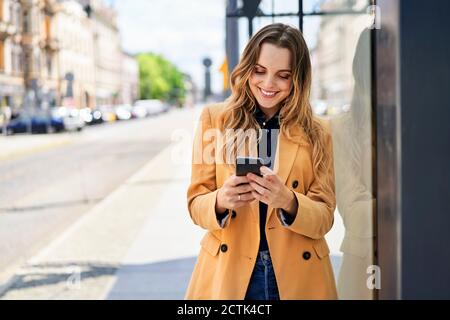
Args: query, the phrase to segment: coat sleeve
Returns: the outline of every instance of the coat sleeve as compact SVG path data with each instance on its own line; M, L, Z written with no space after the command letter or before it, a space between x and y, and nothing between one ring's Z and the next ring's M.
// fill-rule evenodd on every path
M195 224L207 230L212 231L222 229L215 212L215 207L217 192L215 154L215 143L213 135L206 131L213 129L209 108L205 107L202 112L195 136L193 146L192 168L191 181L187 194L188 204L188 208L191 218Z
M326 184L326 188L321 187L316 178L314 180L306 194L300 193L294 191L298 204L297 214L292 224L287 227L292 231L314 239L322 239L332 226L334 221L334 213L336 205L335 190L335 183L333 159L333 148L331 135L327 133L326 145L327 151L331 158L331 164L326 173L321 173L328 176L318 178Z

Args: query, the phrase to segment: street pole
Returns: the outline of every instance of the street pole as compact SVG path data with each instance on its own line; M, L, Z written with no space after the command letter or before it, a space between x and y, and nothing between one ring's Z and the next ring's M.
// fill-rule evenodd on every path
M205 103L207 101L212 92L211 91L211 75L210 68L212 64L212 60L209 58L207 57L203 59L203 64L205 68L205 79L204 96L203 98Z
M228 66L228 74L231 75L231 73L239 62L239 37L238 18L232 17L226 17L226 55ZM237 10L237 0L228 0L227 3L226 13L229 14L235 13ZM228 89L225 93L226 97L231 94L230 89Z
M261 0L244 0L242 9L244 16L246 16L248 20L248 23L249 37L250 39L253 35L253 20L256 15L260 12L259 7Z
M299 24L299 29L302 33L303 31L303 0L298 0L298 8Z

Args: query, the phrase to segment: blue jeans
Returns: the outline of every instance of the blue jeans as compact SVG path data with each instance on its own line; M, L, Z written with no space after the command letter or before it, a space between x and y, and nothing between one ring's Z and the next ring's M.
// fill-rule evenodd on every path
M246 294L245 300L279 300L279 295L275 275L272 264L269 251L265 250L259 252Z

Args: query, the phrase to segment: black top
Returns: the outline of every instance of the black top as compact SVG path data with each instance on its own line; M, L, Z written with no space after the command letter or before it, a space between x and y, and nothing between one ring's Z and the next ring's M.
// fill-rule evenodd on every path
M254 114L255 119L261 127L260 134L260 138L258 142L258 156L263 159L264 165L272 169L275 161L279 130L280 126L279 121L279 111L274 116L267 120L265 115L259 107L256 107ZM267 210L268 206L264 202L259 202L259 216L260 238L259 252L260 251L268 250L268 245L265 230L267 215ZM286 224L291 224L294 220L288 215L282 214ZM225 213L217 214L218 221L223 221L223 219L229 215L227 211Z
M265 115L259 107L256 107L254 114L255 119L259 124L261 128L260 133L260 137L258 144L258 156L263 159L263 162L266 167L273 169L273 165L275 161L278 137L280 127L279 120L279 111L274 116L267 120ZM259 251L268 250L268 246L265 229L268 205L262 202L259 202L259 212L260 240Z

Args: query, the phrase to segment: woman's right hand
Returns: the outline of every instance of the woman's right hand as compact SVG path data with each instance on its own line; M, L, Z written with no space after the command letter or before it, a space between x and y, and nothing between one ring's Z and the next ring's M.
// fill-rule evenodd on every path
M236 209L245 205L255 200L254 196L252 194L253 188L250 186L248 178L245 176L239 176L233 175L226 180L223 185L219 190L217 194L215 209L218 214L224 213L228 209Z

